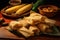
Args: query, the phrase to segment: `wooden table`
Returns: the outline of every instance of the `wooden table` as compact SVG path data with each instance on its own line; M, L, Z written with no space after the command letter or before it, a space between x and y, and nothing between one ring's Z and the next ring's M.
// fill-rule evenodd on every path
M41 35L39 36L31 37L26 39L27 40L60 40L60 37L57 37L45 35ZM53 18L53 19L57 21L57 25L60 26L60 14L58 14L58 15ZM11 20L12 19L8 20L8 19L3 17L0 12L0 19L1 17L5 19L6 22L10 22ZM10 40L9 39L6 39L6 40ZM14 39L10 39L11 40L12 40ZM25 39L24 39L24 40L25 40Z

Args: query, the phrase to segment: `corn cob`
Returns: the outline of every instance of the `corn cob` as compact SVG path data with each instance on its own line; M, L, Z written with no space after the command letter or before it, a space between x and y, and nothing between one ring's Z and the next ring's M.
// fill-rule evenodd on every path
M20 5L19 5L6 9L5 12L8 13L12 13L18 10L18 9L23 7L24 6L26 5L24 4Z
M14 14L20 15L28 11L32 8L32 4L29 4L25 6L16 11L16 13Z

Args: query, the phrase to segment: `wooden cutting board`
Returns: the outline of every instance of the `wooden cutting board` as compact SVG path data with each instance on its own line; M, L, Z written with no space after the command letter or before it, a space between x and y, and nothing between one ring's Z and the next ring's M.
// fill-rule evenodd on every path
M2 28L0 28L0 33L1 31L0 36L1 34L0 38L6 38L15 39L19 39L21 37L18 37L15 35L11 33L7 30ZM45 36L38 36L27 38L27 40L60 40L60 37L52 37L44 35ZM60 26L60 14L59 14L53 18L51 18L57 21L56 24L56 25ZM8 22L14 21L12 19L8 19L2 16L0 12L0 18L4 18L5 22L10 23ZM26 39L22 39L20 40L24 40Z
M3 39L3 38L6 39L17 39L24 40L24 38L20 37L17 36L13 34L7 30L3 27L1 27L0 30L0 38Z

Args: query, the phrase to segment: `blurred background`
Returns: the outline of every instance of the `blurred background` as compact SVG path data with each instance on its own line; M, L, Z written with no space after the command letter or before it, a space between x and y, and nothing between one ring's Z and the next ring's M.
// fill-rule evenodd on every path
M44 4L49 4L58 5L56 6L60 7L60 0L44 0ZM7 5L9 4L7 3L11 0L0 0L0 9L1 9ZM28 2L29 3L33 1L36 2L36 0L22 0L23 3Z

